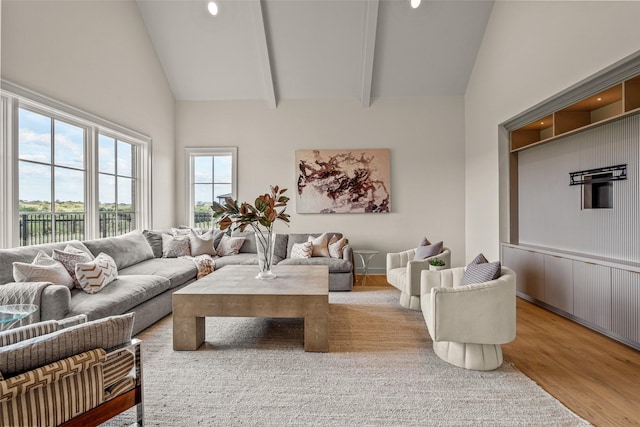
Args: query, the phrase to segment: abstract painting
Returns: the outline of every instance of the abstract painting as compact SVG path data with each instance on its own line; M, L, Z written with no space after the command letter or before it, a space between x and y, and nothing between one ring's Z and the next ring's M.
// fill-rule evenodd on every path
M297 179L296 213L390 213L390 149L353 149L351 150L297 150L295 155Z

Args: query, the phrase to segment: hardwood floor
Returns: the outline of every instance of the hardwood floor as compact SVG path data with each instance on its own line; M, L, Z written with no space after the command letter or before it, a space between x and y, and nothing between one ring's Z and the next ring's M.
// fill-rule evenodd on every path
M505 360L512 362L518 369L578 415L596 426L640 426L640 352L518 297L517 302L517 336L514 342L502 346ZM390 286L383 275L369 275L365 286ZM361 278L358 274L356 284L360 286Z
M640 425L640 352L518 297L517 302L517 336L515 341L503 346L504 358L512 363L521 371L573 411L596 426L627 426Z

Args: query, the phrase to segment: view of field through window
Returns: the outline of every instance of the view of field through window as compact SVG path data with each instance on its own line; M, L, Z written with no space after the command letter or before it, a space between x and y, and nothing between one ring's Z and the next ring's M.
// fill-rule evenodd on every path
M232 197L232 156L226 154L222 155L199 155L194 157L193 177L194 209L194 222L196 227L200 227L207 228L212 226L212 214L211 205L213 201L222 203L226 197Z
M19 108L18 163L20 245L27 245L85 238L86 230L86 216L88 211L86 203L86 189L88 174L92 173L92 168L86 166L88 162L86 152L88 137L86 128L24 108ZM99 135L97 147L98 169L98 219L100 236L104 237L117 235L135 229L135 183L134 168L136 146L104 135Z

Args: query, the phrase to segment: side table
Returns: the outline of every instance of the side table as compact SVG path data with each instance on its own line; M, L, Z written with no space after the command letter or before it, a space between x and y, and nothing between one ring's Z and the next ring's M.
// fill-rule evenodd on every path
M8 305L0 305L0 331L8 330L21 320L29 316L38 310L38 306L30 304L10 304Z
M359 256L362 262L363 266L363 277L362 286L366 285L366 281L368 274L368 269L370 261L380 252L376 250L361 249L357 250L352 251Z

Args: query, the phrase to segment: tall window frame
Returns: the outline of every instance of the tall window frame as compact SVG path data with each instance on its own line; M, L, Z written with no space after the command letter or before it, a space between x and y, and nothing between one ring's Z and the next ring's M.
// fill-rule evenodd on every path
M222 157L231 156L231 167L230 180L231 198L237 199L237 147L187 147L185 150L186 189L185 212L185 217L188 225L192 227L198 226L195 219L196 208L196 185L201 184L197 182L195 175L196 173L196 159L204 157L214 157L218 156ZM225 182L218 182L214 179L212 179L211 185L222 184L228 184ZM216 172L211 172L214 176Z
M85 211L84 240L101 237L99 220L98 191L98 150L97 143L99 134L108 135L135 147L136 157L134 166L137 179L134 190L137 204L135 218L136 229L151 228L152 189L151 184L151 165L152 139L145 135L7 81L1 79L0 84L0 147L0 225L0 247L6 248L20 246L19 213L19 147L19 109L24 109L83 128L85 132L85 148L84 153L86 173L84 179L84 195ZM55 234L50 241L55 241Z

